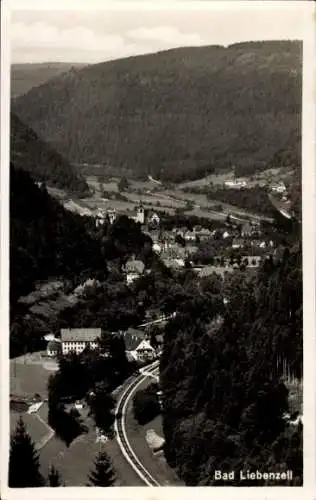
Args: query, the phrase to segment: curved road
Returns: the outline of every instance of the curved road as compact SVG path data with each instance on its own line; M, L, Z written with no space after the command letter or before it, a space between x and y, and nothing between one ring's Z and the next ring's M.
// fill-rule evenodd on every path
M129 384L120 398L115 411L115 422L114 426L118 443L125 458L144 483L147 486L162 486L150 473L140 461L133 450L128 440L125 425L125 417L127 405L130 399L140 384L146 379L148 375L140 375ZM145 368L148 373L156 373L159 369L159 362L155 361L155 362Z

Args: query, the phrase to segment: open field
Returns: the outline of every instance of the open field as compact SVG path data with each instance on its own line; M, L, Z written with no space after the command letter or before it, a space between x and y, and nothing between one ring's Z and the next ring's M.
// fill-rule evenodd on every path
M276 168L270 168L260 172L254 173L253 175L249 175L245 177L238 177L239 180L243 180L247 182L247 187L261 186L262 187L268 184L274 183L291 178L294 174L294 170L290 167L280 167ZM201 188L206 187L212 184L214 185L223 185L226 181L234 179L234 173L232 170L221 174L211 174L203 178L178 184L178 189L193 188Z
M234 177L234 173L233 171L229 171L222 174L211 174L203 178L185 182L178 184L178 188L181 189L192 187L193 188L204 187L210 185L211 183L216 184L224 184L224 182L229 180L233 178Z
M24 396L33 397L35 393L37 393L44 397L47 397L47 384L51 371L44 368L42 363L24 363L24 361L17 358L17 360L10 360L10 393L16 396Z
M131 201L109 200L107 201L103 200L98 202L95 198L88 198L87 203L90 209L94 211L100 209L105 210L109 208L115 208L118 213L124 213L133 212L135 208L138 204L140 199L144 199L138 195L130 195L124 194L127 196L131 196ZM172 202L167 203L167 206L162 206L162 202L160 207L156 207L157 200L153 197L150 201L150 198L147 203L143 202L145 209L163 210L172 214L173 214L175 209L170 206ZM152 202L152 205L148 204Z
M243 219L251 217L262 218L259 214L254 214L224 202L208 199L205 194L185 192L182 189L190 187L194 188L205 187L211 183L220 185L233 177L233 172L227 172L223 174L217 175L212 174L202 179L180 184L168 189L151 180L145 181L139 181L128 178L129 186L128 190L122 193L126 200L109 199L102 196L99 179L107 192L114 194L118 192L117 184L120 177L109 177L104 183L101 175L87 175L86 180L90 187L94 189L94 193L91 197L83 199L69 198L64 200L65 208L83 215L93 215L99 210L106 210L114 207L118 213L128 214L133 211L141 199L146 210L162 210L174 215L176 209L185 208L188 201L194 205L193 210L184 212L188 215L194 215L215 220L224 220L228 212L232 213ZM289 169L271 169L246 178L248 186L262 184L271 183L271 178L278 179L282 173L289 172ZM214 209L218 204L222 206L223 212Z
M100 195L101 193L100 184L102 184L103 188L107 191L109 191L118 192L117 181L118 180L113 179L109 179L109 180L105 182L102 180L102 176L99 177L94 175L94 176L91 175L86 177L86 181L89 187L93 189L94 189L96 195Z
M84 420L89 430L89 432L80 436L74 440L68 449L64 443L54 436L40 452L41 471L45 476L51 463L56 466L62 475L62 479L66 486L88 486L88 475L93 467L93 463L98 452L103 450L107 452L111 459L116 472L116 485L125 486L142 486L143 484L137 475L126 462L115 439L104 443L97 443L93 420L89 418Z
M118 192L118 182L120 181L120 177L109 177L106 181L101 173L100 176L95 175L91 175L85 176L87 184L95 190L96 194L100 192L100 183L102 184L104 189L108 191ZM158 184L154 182L149 180L145 181L130 179L128 178L129 188L134 191L139 190L147 191L156 188Z
M211 220L224 221L226 220L227 214L223 212L223 213L219 212L211 211L205 208L206 209L198 208L194 208L193 210L185 212L185 215L190 216L195 216L197 217Z
M152 194L141 195L134 193L125 193L125 196L136 204L141 200L144 205L149 205L150 203L155 206L159 203L162 208L165 206L171 208L181 208L185 206L185 201L177 200L169 196L164 193L157 192Z
M26 429L30 436L33 442L36 443L42 440L48 433L48 431L46 427L35 414L21 413L10 411L10 435L14 432L16 424L20 416L22 416L24 422L26 427Z
M57 369L57 364L55 360L45 357L39 352L35 353L29 354L10 360L10 393L15 397L20 397L33 398L35 394L39 394L43 399L47 397L47 385L49 377Z

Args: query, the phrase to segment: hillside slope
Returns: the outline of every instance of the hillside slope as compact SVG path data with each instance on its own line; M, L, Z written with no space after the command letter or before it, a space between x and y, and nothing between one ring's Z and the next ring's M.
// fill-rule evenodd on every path
M272 472L287 470L293 470L293 478L281 485L301 485L303 476L302 426L289 426L282 416L289 411L289 395L284 382L288 375L301 381L303 364L302 251L300 243L285 249L279 261L265 261L256 277L247 280L239 274L233 275L224 293L228 292L229 302L222 315L223 322L217 328L212 323L219 310L215 294L202 295L181 304L181 313L166 327L163 350L160 360L160 381L164 405L163 420L166 456L168 460L188 486L227 486L227 481L217 477L215 471L237 471L244 470ZM229 486L243 486L276 485L281 483L262 481L263 477L247 481L237 473L229 482Z
M36 280L76 273L93 266L101 259L100 249L87 232L83 218L64 209L57 200L50 197L44 188L39 188L33 181L28 172L16 168L11 163L10 172L10 279L11 299L15 300L21 295L29 292Z
M39 86L50 79L60 75L61 74L73 69L79 69L85 66L84 64L74 63L52 62L48 62L46 63L20 63L11 65L11 97L14 98L27 93L31 88Z
M14 101L14 111L43 138L51 143L59 153L74 162L106 164L131 171L141 176L151 174L156 178L178 180L200 177L213 169L225 170L233 164L241 170L250 169L265 165L277 151L297 143L300 137L301 93L301 43L288 41L239 43L226 48L217 46L173 49L163 52L92 65L44 84Z
M87 194L89 190L85 180L78 175L70 164L50 146L40 139L34 131L23 123L14 113L11 113L11 135L10 139L11 147L11 160L16 167L27 171L38 181L43 181L50 185L73 192L77 192L81 194Z

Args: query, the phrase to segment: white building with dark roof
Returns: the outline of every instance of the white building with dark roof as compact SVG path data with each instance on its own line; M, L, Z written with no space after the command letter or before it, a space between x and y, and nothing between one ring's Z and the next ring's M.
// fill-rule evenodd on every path
M86 347L93 349L97 348L98 344L98 338L100 338L102 333L102 328L74 328L72 329L61 329L62 354L65 355L71 352L75 352L77 354L81 353Z
M131 360L140 361L146 361L154 359L156 355L155 349L151 346L150 342L146 339L146 335L141 331L133 328L129 328L123 335L125 343L126 351L127 358Z

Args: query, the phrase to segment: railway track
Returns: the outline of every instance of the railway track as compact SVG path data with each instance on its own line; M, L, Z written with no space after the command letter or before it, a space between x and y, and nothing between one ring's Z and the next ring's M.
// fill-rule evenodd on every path
M129 442L127 437L125 425L125 417L127 405L130 399L137 388L147 377L149 375L141 375L131 382L125 390L120 398L115 411L115 422L114 426L115 428L117 441L125 458L146 486L162 486L151 474L141 462L136 455ZM157 361L146 367L146 371L150 373L158 372L159 368L159 362Z

